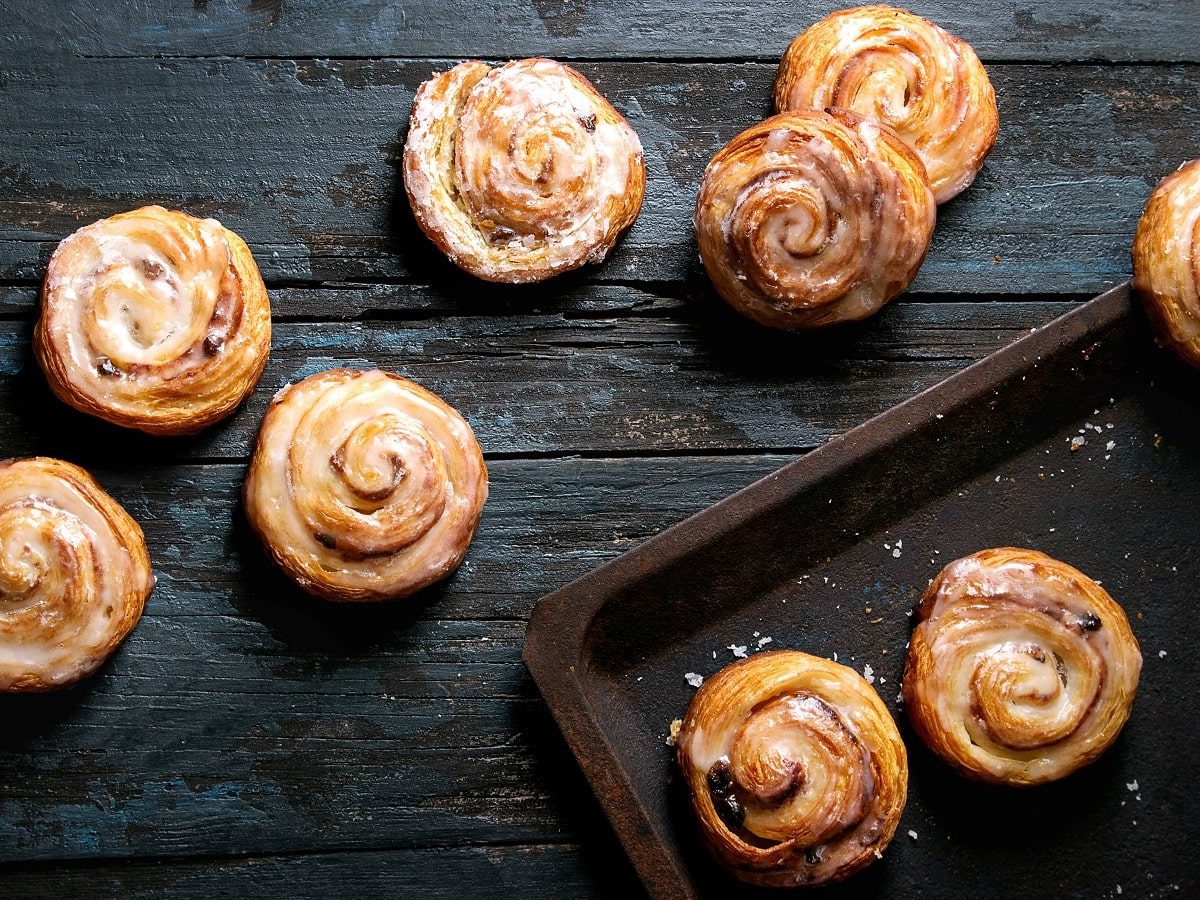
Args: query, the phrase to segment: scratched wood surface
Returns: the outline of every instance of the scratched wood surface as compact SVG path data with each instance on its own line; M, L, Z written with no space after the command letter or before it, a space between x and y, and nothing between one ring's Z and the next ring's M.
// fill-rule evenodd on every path
M700 173L714 150L767 111L775 60L792 35L836 4L678 0L408 0L238 0L0 3L0 456L52 453L86 465L145 526L159 581L142 622L111 664L82 688L56 696L0 699L0 896L428 896L629 897L639 887L519 661L525 619L539 596L1008 342L1128 275L1128 244L1141 207L1157 178L1200 151L1200 3L931 1L914 5L976 45L996 86L1003 121L996 150L974 187L942 210L933 249L912 291L871 322L816 337L767 334L726 311L699 271L688 221ZM391 367L442 394L471 420L488 455L493 492L467 563L449 582L398 608L341 610L305 599L268 565L246 528L237 497L249 448L266 402L283 383L340 364ZM529 55L573 59L630 119L645 143L650 180L641 219L608 262L542 286L507 290L461 276L418 236L396 170L414 88L457 58ZM155 442L73 414L53 400L28 350L39 280L56 241L86 222L153 200L220 218L250 242L270 287L276 323L271 362L253 398L230 421L195 439Z

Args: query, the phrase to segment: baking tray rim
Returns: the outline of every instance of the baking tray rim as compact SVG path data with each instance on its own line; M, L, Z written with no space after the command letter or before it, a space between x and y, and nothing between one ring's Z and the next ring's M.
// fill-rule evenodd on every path
M835 437L801 457L668 528L541 598L533 609L526 630L522 659L639 876L653 896L694 897L683 873L665 853L633 785L588 701L578 669L589 624L612 596L694 552L876 452L934 416L967 404L1040 361L1073 346L1129 315L1134 305L1128 280L1095 297L902 402Z

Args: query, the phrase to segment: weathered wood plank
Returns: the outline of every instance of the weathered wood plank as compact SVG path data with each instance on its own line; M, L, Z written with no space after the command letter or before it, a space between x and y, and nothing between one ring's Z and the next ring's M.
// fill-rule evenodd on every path
M80 865L52 864L14 866L0 872L0 886L9 900L41 900L46 897L135 898L210 900L215 897L273 900L280 897L422 897L431 900L459 900L464 897L581 898L631 898L645 895L615 841L596 834L584 845L505 846L388 851L366 851L210 860L128 861Z
M398 155L414 88L444 63L421 61L139 60L66 59L29 66L14 58L0 72L6 102L0 110L0 277L35 281L56 241L84 222L153 200L219 216L249 240L269 280L330 281L396 279L438 284L466 298L492 298L495 289L460 274L419 235L398 182ZM1200 147L1200 66L1012 66L993 68L1003 121L997 146L975 186L943 209L934 246L913 290L929 292L1094 293L1127 276L1132 231L1153 183ZM646 146L650 183L641 218L607 263L554 284L559 290L586 281L701 281L690 220L699 177L717 147L768 111L773 65L620 62L581 66L631 119Z
M830 334L779 335L742 320L706 291L673 305L666 316L535 314L449 316L396 322L385 320L279 324L274 328L272 359L253 397L230 420L198 437L164 442L128 432L71 411L53 399L29 350L29 321L0 321L0 456L46 453L80 457L83 462L136 458L151 467L180 458L247 458L267 403L279 387L321 370L342 365L387 368L412 378L446 398L470 420L487 454L629 453L810 448L935 383L1069 308L1066 303L923 303L904 297L874 320ZM380 288L398 311L445 301L418 287ZM612 288L602 294L614 302L624 292L630 306L658 302L630 288ZM324 302L335 308L341 291L306 293L306 310Z
M0 699L0 861L281 852L318 848L388 848L497 842L553 842L601 828L602 818L519 662L525 616L535 597L788 461L783 456L630 460L500 461L492 464L492 496L467 562L445 587L397 608L344 608L309 601L266 565L235 509L241 466L181 466L150 479L126 466L96 469L97 478L144 524L159 581L141 623L111 663L81 689L57 696Z
M338 3L334 14L323 0L254 0L248 3L225 0L196 0L191 5L163 0L138 0L114 15L110 6L79 0L55 3L53 16L19 0L0 3L5 21L15 20L19 27L9 31L33 37L36 52L63 51L88 55L169 55L346 56L496 56L777 58L794 34L831 10L848 4L826 0L801 6L787 0L705 3L674 0L484 0L409 0L403 3L360 0ZM1198 61L1193 2L1092 2L1065 0L1051 5L1024 0L1004 2L924 0L905 4L971 41L985 59Z

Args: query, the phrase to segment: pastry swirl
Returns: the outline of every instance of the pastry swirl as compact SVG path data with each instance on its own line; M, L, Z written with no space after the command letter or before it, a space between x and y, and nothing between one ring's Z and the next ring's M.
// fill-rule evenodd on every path
M1129 716L1141 669L1140 650L1122 608L1096 583L1069 565L1032 550L1001 548L978 552L949 564L930 584L917 609L903 686L905 705L916 732L930 748L965 774L987 781L1017 785L1034 785L1062 778L1098 757L1113 743Z
M159 435L195 433L229 415L255 387L268 358L271 329L269 300L257 266L244 242L214 219L201 219L154 205L93 222L62 241L50 259L43 288L41 315L33 336L36 355L56 396L73 407L116 424Z
M483 280L513 283L535 282L604 258L620 236L636 219L645 192L645 166L640 141L631 126L580 73L549 59L523 59L494 69L479 61L464 62L422 84L414 101L404 152L405 187L416 219L422 230L455 264Z
M137 624L155 581L141 527L81 468L59 460L40 457L0 462L0 692L44 691L68 686L96 671Z
M858 114L842 110L823 112L808 110L774 116L742 132L717 153L704 173L694 215L701 259L718 293L737 310L763 324L778 328L812 328L865 318L874 313L911 283L927 252L937 213L920 159L892 132Z
M1192 366L1200 367L1200 160L1192 160L1161 180L1149 199L1138 225L1132 250L1134 287L1161 340Z
M893 837L907 794L907 755L896 725L878 695L857 672L836 663L793 650L759 653L729 666L704 682L689 707L676 740L678 762L687 783L704 840L719 861L742 881L767 886L813 885L845 878L877 858Z
M463 560L478 523L487 494L487 474L481 450L468 423L444 401L410 381L386 372L338 369L316 374L281 391L273 400L261 427L244 488L246 515L276 562L306 591L332 601L375 601L401 599L449 575Z
M918 153L924 163L937 204L944 203L970 185L994 145L999 125L995 98L987 73L970 45L923 18L887 5L856 7L832 13L795 38L783 56L775 86L775 107L780 112L799 109L837 107L852 109L889 126Z

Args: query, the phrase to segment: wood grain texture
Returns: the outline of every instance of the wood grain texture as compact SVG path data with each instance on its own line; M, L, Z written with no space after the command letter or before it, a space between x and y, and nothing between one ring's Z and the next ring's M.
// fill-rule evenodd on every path
M129 432L71 411L53 399L28 348L29 322L0 320L0 457L40 452L82 457L81 463L133 458L149 468L171 459L247 459L266 405L278 389L316 372L341 365L385 368L409 377L443 397L467 417L487 455L630 454L811 448L944 378L1069 308L1057 302L981 303L899 301L871 321L834 333L791 335L770 333L741 319L709 296L666 302L628 288L613 288L562 301L563 312L504 316L450 315L406 321L381 320L277 323L266 373L250 400L230 420L197 437L166 442ZM396 287L379 290L402 312L410 299L417 308L440 302L423 289ZM620 315L616 306L578 317L565 311L605 301L627 307L654 306L661 315ZM337 304L340 291L289 291L275 303L302 295L304 308Z
M0 86L8 102L0 108L4 150L0 157L0 278L37 281L56 241L86 222L153 200L214 216L247 238L269 283L392 279L437 284L466 298L495 296L478 282L456 271L417 230L399 184L398 161L414 88L446 63L402 60L69 59L51 64L14 62L0 72ZM1152 185L1200 147L1200 66L1051 66L1012 65L993 68L1002 122L997 146L973 187L942 209L932 251L911 289L924 292L1095 293L1128 276L1130 237ZM690 222L700 175L716 149L768 111L773 64L618 63L580 66L636 127L646 148L649 182L641 217L606 263L553 283L559 289L590 282L684 282L702 279Z
M671 0L414 0L398 4L381 0L343 0L333 8L322 0L196 0L190 4L161 0L136 0L115 16L108 5L81 0L58 0L51 16L20 0L4 0L0 7L4 20L19 23L14 33L34 38L36 49L94 55L421 56L683 57L776 59L794 35L820 17L847 4L826 0L798 6L793 0L740 0L702 5ZM905 5L973 43L984 60L1026 60L1197 61L1194 2L1155 3L1144 0L1122 3L1064 0L1051 4L1022 0L954 2L950 0L916 0Z

